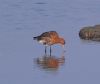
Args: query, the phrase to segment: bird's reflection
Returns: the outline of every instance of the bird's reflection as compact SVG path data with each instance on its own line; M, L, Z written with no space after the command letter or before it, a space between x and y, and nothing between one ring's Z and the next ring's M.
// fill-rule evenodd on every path
M57 56L49 55L45 55L47 54L44 55L40 57L35 59L35 63L39 68L47 70L58 70L59 67L65 63L65 57L63 53L59 58Z

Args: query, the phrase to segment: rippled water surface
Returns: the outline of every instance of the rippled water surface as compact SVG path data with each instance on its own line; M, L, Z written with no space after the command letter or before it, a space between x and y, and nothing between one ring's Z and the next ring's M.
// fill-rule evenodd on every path
M100 84L100 43L98 42L94 42L84 41L80 40L79 36L78 35L79 31L82 27L92 25L99 24L100 22L100 1L98 0L0 0L0 84ZM47 50L48 55L45 55L44 50L44 46L40 44L33 40L33 36L36 36L46 31L51 31L49 30L53 30L58 32L60 36L64 37L66 41L66 45L65 48L66 52L63 52L63 50L61 46L57 45L52 46L52 54L50 57L49 52L49 46Z

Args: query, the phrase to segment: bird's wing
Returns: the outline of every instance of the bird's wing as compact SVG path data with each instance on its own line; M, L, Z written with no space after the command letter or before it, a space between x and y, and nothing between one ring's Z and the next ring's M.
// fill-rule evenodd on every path
M49 32L45 32L40 35L42 37L50 37L50 33Z
M49 32L50 34L51 39L55 39L59 38L59 36L57 32L55 31L51 31Z

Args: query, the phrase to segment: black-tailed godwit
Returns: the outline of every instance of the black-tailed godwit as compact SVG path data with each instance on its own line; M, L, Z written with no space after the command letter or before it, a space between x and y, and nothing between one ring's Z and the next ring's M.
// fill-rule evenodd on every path
M63 48L65 44L65 42L64 38L60 37L56 31L47 31L49 32L45 32L38 36L34 37L33 38L33 39L38 41L38 42L43 44L44 46L45 44L45 54L46 52L46 47L49 46L50 46L50 55L51 53L51 45L57 44L61 44Z

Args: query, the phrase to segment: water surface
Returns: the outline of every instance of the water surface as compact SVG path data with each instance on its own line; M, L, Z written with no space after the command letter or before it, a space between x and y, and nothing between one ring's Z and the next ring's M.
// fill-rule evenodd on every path
M4 0L0 0L0 84L44 84L67 84L65 83L71 84L75 83L76 84L99 84L100 82L99 77L100 79L100 60L99 62L100 56L100 43L98 42L93 42L83 41L79 39L78 33L81 28L85 26L93 25L98 24L100 23L100 18L99 20L100 14L100 1L98 0L66 0L29 0L31 1L23 0L8 0L10 1ZM58 32L61 36L65 38L66 42L66 44L65 48L66 52L62 55L62 50L61 46L58 45L52 46L52 58L48 57L50 56L45 57L44 50L44 46L40 44L33 40L32 36L36 36L46 31L51 31L49 30L54 30ZM62 56L64 57L63 63L59 65L58 59L63 57ZM41 61L36 61L42 59L42 64L41 66ZM49 47L48 49L48 55L49 53ZM51 62L48 62L48 58ZM51 67L53 67L53 70L50 68ZM48 67L48 63L49 64L49 70ZM53 65L51 65L52 63L53 62Z

